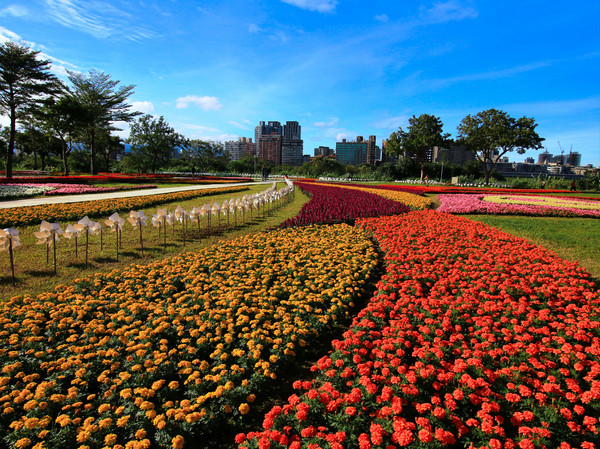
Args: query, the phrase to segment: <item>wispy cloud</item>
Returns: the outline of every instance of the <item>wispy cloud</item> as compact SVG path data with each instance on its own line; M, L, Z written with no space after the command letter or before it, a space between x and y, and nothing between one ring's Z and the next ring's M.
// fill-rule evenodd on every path
M0 17L7 16L21 17L26 16L29 14L28 10L24 6L15 4L7 6L1 9L0 10Z
M229 123L237 128L244 130L246 130L250 129L250 126L247 124L243 124L236 121L229 121Z
M1 44L10 40L16 41L20 41L22 39L21 38L18 34L11 31L3 27L0 27L0 44Z
M154 37L158 35L144 26L135 24L136 19L134 15L116 7L112 3L103 1L82 1L76 2L72 0L45 0L49 17L64 26L84 32L101 39L114 38L133 40L140 40Z
M222 106L217 97L211 96L199 96L190 95L178 98L176 101L176 107L179 109L187 108L191 105L195 105L201 108L206 111L217 110L221 108Z
M337 0L281 0L282 2L299 7L299 8L317 12L326 13L330 13L334 11L337 4Z
M263 31L261 27L254 23L251 23L248 27L248 32L251 33L258 33L262 31Z
M387 23L390 20L387 14L380 14L382 15L377 15L374 17L376 21L383 23Z
M405 127L408 123L409 115L398 115L400 116L387 117L377 120L369 125L372 127L385 130L396 130L400 127Z
M450 21L457 21L472 18L476 18L478 15L477 11L472 7L464 6L459 2L455 0L451 0L444 2L436 2L433 7L428 9L423 7L421 8L420 15L421 19L428 23L442 23Z
M600 111L600 97L596 96L582 99L550 101L545 101L525 103L515 103L502 106L503 109L510 113L510 111L518 111L519 114L523 114L537 116L571 116L577 114L581 114L588 113L592 111Z
M336 127L339 123L339 118L337 117L333 117L328 120L330 121L322 121L313 123L313 126L319 128Z

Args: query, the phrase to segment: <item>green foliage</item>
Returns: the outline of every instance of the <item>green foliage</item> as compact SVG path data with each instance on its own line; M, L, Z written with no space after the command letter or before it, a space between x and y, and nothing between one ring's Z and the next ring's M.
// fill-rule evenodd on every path
M191 171L200 173L211 172L224 172L230 160L229 153L224 153L222 145L218 143L196 139L187 141L182 149L181 154L182 159L188 162Z
M157 120L150 115L144 115L132 123L129 137L126 141L132 145L130 159L140 172L150 171L154 174L157 169L168 165L169 161L174 157L177 147L184 144L184 138L178 133L166 122L161 115Z
M413 157L419 165L421 170L421 181L425 175L424 168L429 152L435 147L446 147L450 142L448 133L443 133L443 124L440 118L427 114L423 114L418 117L414 116L409 119L408 131L404 131L401 127L398 131L391 134L389 139L386 143L385 151L390 154L397 156L401 155Z
M10 120L10 129L6 154L6 177L12 177L13 154L15 146L17 121L24 121L43 105L48 98L57 93L61 89L61 85L55 76L49 72L51 61L37 59L40 52L31 50L29 47L10 41L0 45L0 113L7 114Z
M114 122L120 121L129 122L141 113L129 111L130 106L126 101L133 93L134 85L129 85L118 87L119 81L111 80L110 75L93 69L88 74L84 74L68 71L70 80L73 85L72 97L87 110L89 120L85 127L86 143L90 149L90 172L96 175L97 169L95 161L96 153L97 136L107 131L120 130L112 126Z
M500 158L508 152L517 151L518 154L522 154L528 149L540 149L543 139L534 131L537 125L533 118L522 117L516 120L503 111L492 108L478 113L474 116L469 115L463 119L457 128L458 132L457 143L464 145L469 150L474 152L478 160L482 163L486 184L488 183L494 167Z

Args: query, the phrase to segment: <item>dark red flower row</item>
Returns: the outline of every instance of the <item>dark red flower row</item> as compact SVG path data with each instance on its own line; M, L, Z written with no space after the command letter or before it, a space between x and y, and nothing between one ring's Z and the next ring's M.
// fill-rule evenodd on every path
M280 227L304 226L314 224L345 222L354 222L355 218L399 214L405 213L410 210L408 206L373 194L353 189L348 189L326 185L320 185L315 183L295 182L296 186L311 195L311 199L304 205L298 215L285 221Z
M593 448L600 439L600 294L585 270L536 245L473 221L427 210L397 216L359 220L357 224L371 230L386 254L386 272L368 306L361 311L341 340L333 341L333 351L314 364L315 380L294 383L298 393L291 396L285 405L274 407L265 417L262 431L237 435L238 448L360 448L437 447L536 448Z

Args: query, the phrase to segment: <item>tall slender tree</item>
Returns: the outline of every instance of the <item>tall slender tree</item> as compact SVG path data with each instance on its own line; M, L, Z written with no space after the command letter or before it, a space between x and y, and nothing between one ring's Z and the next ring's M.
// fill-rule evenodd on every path
M112 80L108 74L93 69L87 74L76 73L69 71L69 79L73 85L72 95L88 112L90 121L86 127L86 135L91 154L90 159L90 173L97 174L96 161L96 148L98 136L107 130L120 130L113 126L114 122L120 121L129 122L141 112L131 111L127 100L133 93L134 85L127 85L118 87L120 81Z
M49 72L51 61L38 59L39 51L35 51L28 47L12 41L8 41L0 46L0 113L7 114L10 120L10 129L6 159L6 177L11 178L13 173L13 158L17 128L17 122L24 120L43 105L46 100L60 90L60 84L55 76Z

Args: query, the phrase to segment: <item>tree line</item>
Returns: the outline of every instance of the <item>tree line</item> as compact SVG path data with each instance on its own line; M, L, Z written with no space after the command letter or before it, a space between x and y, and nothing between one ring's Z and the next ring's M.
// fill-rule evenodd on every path
M125 142L131 145L131 150L118 168L130 171L154 172L172 164L174 153L181 154L179 163L202 171L223 168L223 161L216 160L221 153L220 145L210 142L188 139L174 130L162 117L156 118L133 110L127 99L134 93L135 85L122 85L109 75L94 69L86 73L67 71L69 84L63 82L50 72L51 61L39 58L39 52L16 42L8 41L0 46L0 113L9 117L10 126L0 130L0 150L3 154L6 177L12 178L16 148L23 159L28 158L32 168L45 170L49 158L53 161L60 160L64 174L69 176L71 163L75 164L77 170L97 174L99 170L109 171L111 161L118 152L123 152L123 145L119 137L111 133L122 130L116 126L120 123L131 123L130 136Z

